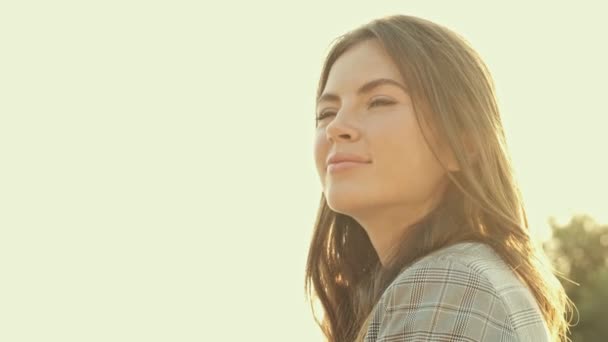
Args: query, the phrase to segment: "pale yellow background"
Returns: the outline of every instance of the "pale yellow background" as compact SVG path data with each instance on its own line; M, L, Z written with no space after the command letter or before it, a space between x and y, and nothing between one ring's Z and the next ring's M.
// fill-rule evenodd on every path
M303 293L303 274L308 244L321 191L312 160L314 94L321 62L331 40L344 31L382 15L401 13L421 16L445 25L464 35L484 57L495 78L514 159L528 205L534 233L546 237L547 218L552 214L563 220L579 211L608 222L607 89L606 9L598 1L542 2L401 1L327 2L75 1L3 1L0 5L0 341L321 341Z

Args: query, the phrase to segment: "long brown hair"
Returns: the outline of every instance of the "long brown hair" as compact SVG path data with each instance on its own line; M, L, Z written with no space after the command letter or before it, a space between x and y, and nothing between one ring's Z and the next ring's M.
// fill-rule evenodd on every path
M447 172L450 181L440 205L407 231L388 263L382 265L365 231L353 217L332 211L322 193L306 266L305 289L311 304L315 298L319 300L324 312L322 323L314 316L329 342L351 342L362 338L371 312L382 293L399 272L418 259L436 250L460 241L479 241L490 245L512 268L515 273L529 288L536 299L555 340L565 340L568 329L566 314L571 304L540 246L532 240L520 191L515 181L491 76L483 61L464 39L449 29L426 20L410 16L397 15L377 19L339 37L332 47L325 61L318 86L317 97L321 95L333 63L353 45L368 39L376 39L396 64L408 87L419 125L422 120L431 124L432 131L451 148L460 167L458 172Z

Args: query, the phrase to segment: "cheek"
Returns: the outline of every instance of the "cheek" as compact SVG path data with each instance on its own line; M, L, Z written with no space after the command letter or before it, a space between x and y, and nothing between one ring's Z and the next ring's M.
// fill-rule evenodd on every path
M385 135L376 139L378 143L376 151L381 160L378 160L379 164L379 170L382 174L378 176L378 180L382 182L385 188L400 192L407 192L414 196L418 196L432 186L441 175L442 170L417 127L410 124L402 125L399 129L394 127L385 129Z
M318 133L315 138L314 145L314 157L316 168L321 176L325 171L325 163L327 156L329 148L329 144L325 138L325 133Z

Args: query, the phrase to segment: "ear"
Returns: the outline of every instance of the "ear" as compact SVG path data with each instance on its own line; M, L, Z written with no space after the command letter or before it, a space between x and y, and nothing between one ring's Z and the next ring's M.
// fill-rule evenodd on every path
M460 166L457 161L453 152L449 147L450 146L446 146L446 151L444 155L445 156L444 161L449 172L455 172L460 171Z
M468 135L463 135L463 136L462 140L465 147L465 151L470 160L475 160L477 157L477 151L474 147L473 143Z
M460 171L460 166L458 162L452 149L446 144L443 145L444 150L443 153L444 161L449 172L454 172ZM465 148L465 152L469 157L472 161L476 156L476 152L473 147L473 145L468 137L463 135L461 138Z

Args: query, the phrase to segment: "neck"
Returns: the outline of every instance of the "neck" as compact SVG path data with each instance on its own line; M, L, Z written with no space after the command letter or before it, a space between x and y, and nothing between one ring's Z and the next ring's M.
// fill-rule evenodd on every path
M367 213L352 216L365 230L381 262L383 267L387 266L394 253L396 252L404 238L413 225L419 222L428 214L437 207L440 202L441 197L437 197L429 200L421 205L413 206L403 206L385 207L381 209L375 209Z

